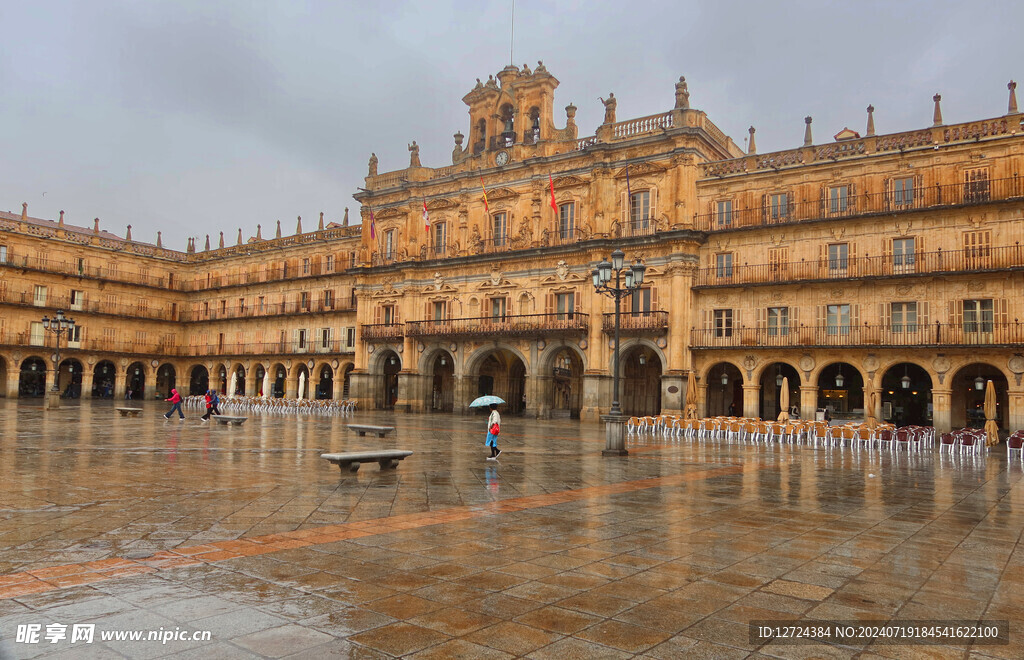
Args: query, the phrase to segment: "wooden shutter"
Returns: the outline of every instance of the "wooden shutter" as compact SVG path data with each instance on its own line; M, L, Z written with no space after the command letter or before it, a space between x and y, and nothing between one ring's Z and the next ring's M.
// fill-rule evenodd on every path
M545 294L545 314L553 314L556 308L555 305L555 295L552 291Z
M651 286L651 304L650 311L655 311L659 309L658 302L658 287L654 286Z
M882 274L890 274L893 270L893 263L894 255L893 238L885 238L883 242L883 259L884 259L881 270Z
M741 323L741 311L743 310L737 309L733 309L733 323L734 331L738 333Z
M789 307L789 323L791 327L795 328L799 327L799 307Z
M963 323L963 300L950 300L948 304L949 309L948 316L948 321L950 325L957 327L962 327Z
M819 193L819 217L825 217L828 213L830 211L828 194L829 186L821 186Z
M652 221L657 217L656 214L657 189L652 186L649 190L650 201L649 212L649 216Z
M918 302L918 325L923 328L928 325L930 313L930 303L927 301Z
M850 307L850 324L851 328L860 328L860 320L859 316L860 306L859 304L852 304Z
M816 326L823 329L827 324L827 307L824 305L816 305Z
M769 195L765 192L762 196L762 224L767 224L769 216Z
M299 348L299 329L293 329L293 351L298 352Z
M892 328L891 312L891 303L885 302L880 304L880 312L879 316L884 331L887 332Z
M889 210L890 206L890 202L893 185L893 178L889 178L885 180L884 187L884 193L883 197L884 205L885 210Z
M382 312L383 314L382 306L378 305L374 311L374 324L380 324L382 321Z
M848 194L847 207L848 211L852 212L856 210L856 184L850 184L847 186Z
M767 318L768 312L767 308L762 307L757 309L756 325L757 329L761 330L767 327Z
M1007 323L1007 299L996 299L993 301L994 321L996 328Z
M702 329L707 331L710 327L709 314L709 310L702 310L701 315L702 313Z

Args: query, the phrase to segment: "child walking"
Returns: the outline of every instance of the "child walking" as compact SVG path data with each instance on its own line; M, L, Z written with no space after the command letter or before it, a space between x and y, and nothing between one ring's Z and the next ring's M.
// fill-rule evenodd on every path
M164 400L172 403L171 409L164 415L165 419L169 419L176 409L181 419L185 419L182 409L182 400L180 395L177 390L172 388L170 397Z
M489 405L491 412L488 419L487 426L488 430L485 444L490 448L491 454L487 460L496 460L501 452L497 447L497 438L500 432L500 424L501 420L500 415L497 410L497 404L493 403Z

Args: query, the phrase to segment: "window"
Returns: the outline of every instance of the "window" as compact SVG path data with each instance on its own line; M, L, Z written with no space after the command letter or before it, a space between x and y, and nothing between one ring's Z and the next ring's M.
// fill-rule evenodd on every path
M501 298L495 298L491 299L491 314L492 320L499 320L504 321L507 313L507 299L503 297Z
M493 224L492 231L493 241L495 246L504 246L507 233L506 218L506 213L502 212L494 215L493 218Z
M397 323L397 311L395 305L387 305L382 308L383 310L383 323L386 325L392 325Z
M770 248L768 251L768 256L769 274L773 279L777 279L785 275L788 267L788 247Z
M848 253L849 245L845 243L828 244L828 267L830 271L846 270L848 266Z
M443 321L446 319L447 311L447 301L435 301L433 304L433 320L437 322Z
M40 285L35 285L34 289L34 293L33 304L36 306L46 306L47 291L47 287Z
M7 263L7 245L0 245L0 263Z
M714 337L729 337L733 336L733 310L729 309L714 310Z
M355 268L356 266L357 255L356 252L351 252L350 255L350 268Z
M890 304L891 324L892 333L917 332L917 302L895 302Z
M70 331L68 338L69 346L79 348L84 334L84 330L82 326L76 324Z
M716 203L716 224L721 227L731 225L732 221L733 205L732 200L723 200Z
M573 237L575 226L575 203L566 203L559 206L559 237L563 240L567 240Z
M70 296L70 308L73 310L79 311L83 309L84 299L84 292L79 290L72 290Z
M304 258L302 261L302 275L309 275L311 272L311 262L309 258Z
M334 273L334 255L326 255L324 264L326 273Z
M838 214L845 213L848 208L848 199L849 187L845 186L838 186L830 187L828 191L829 207L830 214Z
M331 346L331 328L322 328L320 332L320 347L321 351L326 351L330 350Z
M636 291L630 296L631 302L631 312L635 315L645 315L652 310L652 290L649 286Z
M203 303L203 312L204 318L209 318L210 311L209 307L209 303L208 301Z
M45 337L43 324L40 322L31 322L30 327L30 344L33 346L43 346L45 342Z
M85 262L84 258L77 258L77 270L79 275L83 275L85 270Z
M963 237L965 269L978 269L991 267L991 230L965 232Z
M731 253L722 253L716 254L716 276L719 278L731 278L733 274L733 254Z
M447 225L444 221L433 225L435 254L442 255L446 253L447 237Z
M384 257L387 261L393 259L394 253L394 239L395 230L387 230L384 235Z
M893 265L897 271L904 270L911 270L915 263L915 238L907 238L903 239L893 239Z
M135 333L135 346L136 348L145 346L147 341L147 331L137 330Z
M767 319L768 323L767 328L769 336L787 336L789 328L789 307L769 307Z
M769 220L773 222L785 221L788 217L789 213L789 208L788 193L778 193L769 195Z
M329 310L334 308L334 291L330 289L323 291L323 298L324 308Z
M220 312L222 316L226 314L226 300L221 300L220 303Z
M310 301L308 292L300 292L300 311L309 311L309 307Z
M650 191L633 192L630 198L630 218L631 224L634 229L645 229L649 226L650 214Z
M973 169L964 172L964 201L967 203L975 203L988 201L990 197L989 178L987 169Z
M896 207L909 207L913 205L914 201L914 177L906 177L904 178L898 178L893 180L893 205Z
M281 268L282 278L287 278L289 274L289 265L287 261L283 261Z
M296 349L300 351L305 350L307 346L307 332L304 328L296 331L297 332L296 339Z
M258 296L258 314L265 314L265 296Z
M238 299L238 306L239 314L245 314L246 310L245 298L244 297Z
M848 335L850 332L850 304L843 304L841 305L827 305L827 335Z
M990 333L993 331L994 317L994 307L992 299L984 299L980 300L964 300L963 309L963 328L965 333Z
M569 292L565 293L559 293L555 295L556 303L556 312L558 320L572 319L575 308L575 299L574 292Z
M350 327L345 329L346 339L346 348L351 349L355 347L355 327Z

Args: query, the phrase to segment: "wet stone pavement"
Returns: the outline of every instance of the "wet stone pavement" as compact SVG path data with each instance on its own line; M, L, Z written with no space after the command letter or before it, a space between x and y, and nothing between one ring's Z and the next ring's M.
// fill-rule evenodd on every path
M358 412L353 419L254 415L241 428L200 423L194 410L184 422L161 418L165 405L148 402L140 418L119 418L110 402L72 403L58 411L0 399L0 658L490 658L873 657L908 658L1024 657L1024 488L1020 461L1008 463L1003 449L981 458L667 441L633 440L628 458L602 458L603 426L566 420L504 419L499 462L485 460L484 418ZM854 641L795 646L750 641L750 620L830 621L997 619L1010 621L1010 644L997 646L948 645L900 646ZM415 451L393 471L366 464L354 475L320 460L319 453L382 447ZM349 421L397 426L387 439L355 436L344 428ZM205 637L163 641L103 640L100 636L134 632ZM70 640L75 626L93 626L93 642ZM37 624L38 640L16 639Z

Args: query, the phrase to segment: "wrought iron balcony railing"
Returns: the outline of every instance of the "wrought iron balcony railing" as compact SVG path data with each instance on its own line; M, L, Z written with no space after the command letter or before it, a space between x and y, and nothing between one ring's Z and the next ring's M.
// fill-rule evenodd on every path
M632 312L621 312L620 317L620 332L627 335L648 334L665 334L668 330L669 312L664 310L654 310L656 311ZM604 332L610 334L614 332L614 313L604 313L602 327Z
M399 322L393 323L367 324L361 325L361 340L367 342L394 341L401 340L404 336L404 324Z
M976 321L957 324L922 324L805 326L786 325L779 327L747 328L743 327L735 328L729 327L691 330L691 347L695 349L709 349L722 348L837 347L975 346L984 347L1017 346L1024 345L1024 324L1013 322Z
M577 312L562 313L511 315L414 321L406 323L406 334L411 337L526 336L557 334L585 334L589 327L589 315Z

